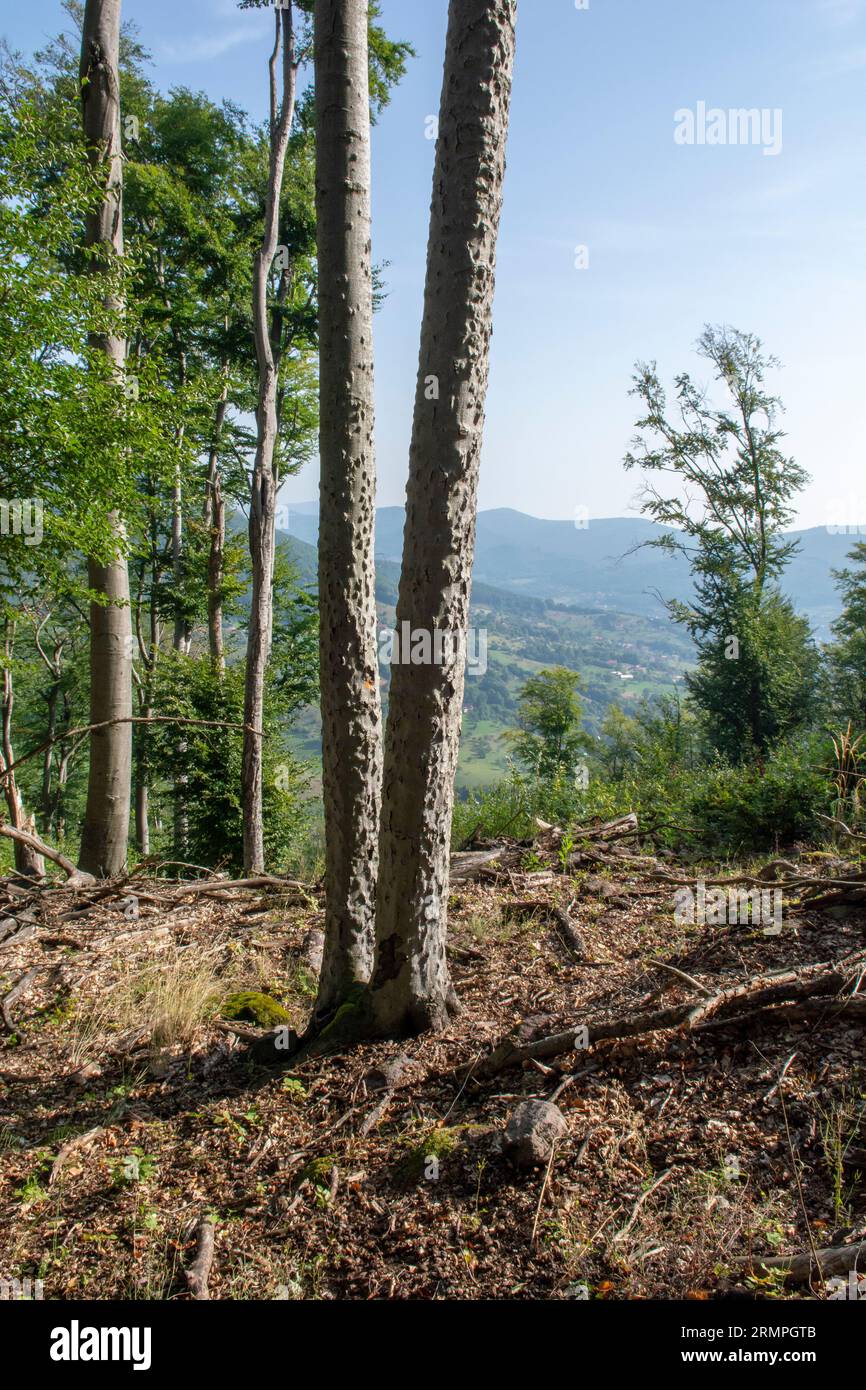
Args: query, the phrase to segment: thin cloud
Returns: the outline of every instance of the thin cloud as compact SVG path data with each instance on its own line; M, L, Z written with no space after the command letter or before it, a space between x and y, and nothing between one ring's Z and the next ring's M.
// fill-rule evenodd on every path
M197 36L164 45L160 55L166 62L193 62L211 61L222 56L243 44L260 41L265 30L262 24L251 19L248 23L234 27L221 33L207 36Z
M844 27L857 21L864 12L864 0L821 0L820 9L832 25L839 27Z
M814 80L831 80L862 71L866 66L866 44L827 54L817 59L808 66L810 74Z

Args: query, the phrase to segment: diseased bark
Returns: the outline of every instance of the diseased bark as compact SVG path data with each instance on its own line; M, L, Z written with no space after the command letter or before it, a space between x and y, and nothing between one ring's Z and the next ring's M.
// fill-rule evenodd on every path
M263 799L263 764L261 736L251 731L262 727L265 679L272 637L276 504L279 477L276 462L276 448L279 425L277 403L278 367L269 331L267 304L268 279L279 239L279 206L288 141L294 112L297 73L294 52L293 8L290 2L275 13L275 44L270 61L270 154L263 237L255 258L253 285L253 317L259 379L256 452L251 488L249 539L252 568L252 588L246 657L242 789L244 867L256 874L264 870ZM282 48L282 99L278 99L277 69Z
M374 563L375 484L371 232L371 178L367 0L316 0L315 13L317 247L319 274L320 405L320 507L319 540L320 670L326 855L325 943L316 1012L320 1017L335 1009L354 985L367 982L372 966L382 760Z
M403 559L397 611L397 631L446 634L441 662L393 664L385 750L377 914L377 942L372 1001L376 1032L394 1034L442 1025L455 1002L445 952L450 831L461 718L471 575L474 550L478 475L492 323L496 245L501 207L515 37L516 0L451 0L433 189L423 323L411 447Z
M132 658L128 568L123 550L125 539L122 517L113 513L111 520L116 543L115 554L106 561L88 558L88 585L104 601L90 604L90 723L101 726L91 734L88 790L80 853L80 867L93 874L111 876L122 872L127 856L131 778L131 729L124 721L132 710ZM104 260L123 255L122 176L118 66L121 0L85 0L80 75L84 131L91 163L104 174L105 198L98 211L88 215L85 232L85 247L102 247ZM127 347L122 337L106 334L92 340L122 377ZM100 273L99 259L90 264L89 273ZM111 309L119 307L109 299Z

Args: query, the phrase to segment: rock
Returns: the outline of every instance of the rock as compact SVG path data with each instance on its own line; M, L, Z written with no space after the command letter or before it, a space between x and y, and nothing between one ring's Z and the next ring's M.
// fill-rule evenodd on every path
M407 1054L401 1054L394 1058L383 1062L366 1073L364 1079L368 1092L390 1092L395 1088L409 1062Z
M301 945L300 956L301 964L313 975L318 977L322 967L325 939L323 930L312 928L306 934Z
M610 880L596 875L588 875L582 885L582 892L603 898L607 900L617 896L618 892L616 885Z
M548 1162L553 1146L569 1132L564 1116L556 1105L545 1101L534 1100L520 1103L511 1114L504 1136L503 1154L520 1168L529 1168Z

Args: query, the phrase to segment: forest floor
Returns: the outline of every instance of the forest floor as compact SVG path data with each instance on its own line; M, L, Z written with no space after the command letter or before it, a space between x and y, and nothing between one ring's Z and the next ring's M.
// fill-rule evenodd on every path
M782 931L676 923L672 888L657 872L697 874L617 844L579 871L554 853L512 849L508 863L452 885L449 951L463 1011L445 1033L399 1043L375 1043L280 1070L250 1060L248 1029L218 1017L228 993L265 990L302 1029L316 990L307 934L323 924L321 894L288 886L189 893L165 879L141 878L93 890L63 886L35 891L1 881L0 1003L23 981L0 1021L0 1279L41 1277L46 1299L183 1299L202 1221L215 1223L211 1299L472 1299L829 1297L834 1286L822 1276L786 1285L783 1272L761 1269L758 1260L866 1239L866 1064L863 1015L851 1017L828 1000L807 1019L759 1016L696 1029L668 1028L514 1065L479 1079L471 1073L507 1035L521 1043L593 1022L634 1017L780 972L854 957L865 948L866 906L814 910L787 896ZM568 1126L546 1165L520 1171L503 1152L502 1133L518 1102L554 1096ZM567 911L584 947L582 961L547 912L552 903ZM393 1094L377 1090L377 1067L404 1058ZM833 865L802 855L812 874Z

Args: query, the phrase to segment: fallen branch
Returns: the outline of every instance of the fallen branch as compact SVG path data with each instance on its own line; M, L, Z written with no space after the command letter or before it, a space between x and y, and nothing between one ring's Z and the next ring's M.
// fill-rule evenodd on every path
M399 1087L408 1065L409 1058L402 1054L391 1062L385 1064L380 1070L382 1095L376 1106L365 1118L358 1131L360 1137L366 1137L378 1126L390 1105L396 1091Z
M453 853L450 858L449 877L451 882L472 879L479 871L491 865L502 856L504 846L492 850L460 852Z
M103 1126L96 1126L83 1134L73 1137L60 1148L54 1161L49 1176L48 1185L52 1186L57 1180L63 1167L76 1152L88 1147L103 1133Z
M206 1301L210 1299L208 1282L214 1257L214 1223L209 1217L203 1217L197 1228L197 1240L196 1253L192 1264L185 1274L186 1281L193 1298L199 1301Z
M34 967L27 971L16 983L0 1000L0 1017L7 1031L11 1033L21 1032L12 1021L9 1011L12 1004L30 989L38 974L38 968Z
M749 1258L736 1261L736 1267L754 1271L784 1271L788 1281L795 1283L809 1283L816 1277L826 1280L828 1277L840 1275L859 1267L866 1271L866 1240L852 1245L826 1248L790 1256L775 1256L762 1259Z
M559 936L565 946L577 961L587 962L588 956L585 944L579 932L572 922L566 910L554 905L547 907L547 914L552 918Z
M473 1079L479 1080L531 1059L544 1059L586 1049L602 1041L632 1037L675 1028L692 1031L722 1012L726 1024L767 1005L812 996L839 995L857 976L856 966L866 957L866 952L860 951L838 962L825 962L775 977L761 977L719 993L696 1004L691 1000L659 1010L609 1022L592 1022L521 1045L507 1037L473 1072ZM854 1010L856 1014L860 1003L858 998Z
M654 1183L642 1193L635 1205L628 1221L614 1237L614 1244L622 1241L629 1233L636 1221L641 1209L650 1196L668 1180L674 1170L670 1168L662 1173Z
M681 981L690 985L700 993L708 997L713 998L713 992L692 976L665 962L651 957L647 963L653 967L668 972Z
M734 1026L745 1027L767 1024L771 1025L809 1021L822 1018L844 1015L849 1019L866 1019L866 998L849 996L844 998L817 998L800 1003L778 1004L714 1020L698 1026L696 1031L702 1033L717 1031Z
M170 888L170 897L175 898L203 895L221 897L228 891L250 890L270 887L274 888L291 889L306 892L312 891L311 886L296 880L270 875L264 875L258 877L234 880L230 879L219 879L177 884L172 882ZM150 901L160 902L160 899L151 897ZM143 895L138 895L144 900Z
M30 913L22 913L16 916L13 915L0 920L0 946L7 947L21 943L31 937L38 928L38 922Z
M0 834L25 845L55 863L64 871L71 886L91 884L96 881L93 876L80 870L64 855L46 844L33 834L25 832L4 823L0 823Z

